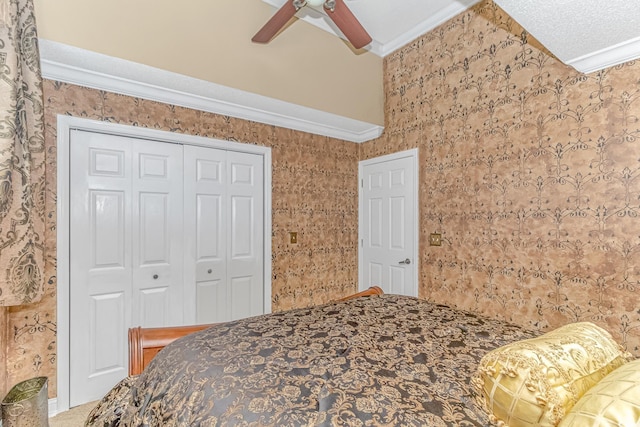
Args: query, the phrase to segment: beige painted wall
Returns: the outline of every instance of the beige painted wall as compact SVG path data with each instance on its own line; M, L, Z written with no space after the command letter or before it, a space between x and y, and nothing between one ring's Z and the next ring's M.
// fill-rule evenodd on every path
M250 39L274 13L275 9L260 0L226 0L181 2L172 0L113 0L100 2L84 0L35 0L39 37L247 91L378 125L384 125L382 59L368 52L355 52L342 40L301 20L295 21L268 45L253 44Z

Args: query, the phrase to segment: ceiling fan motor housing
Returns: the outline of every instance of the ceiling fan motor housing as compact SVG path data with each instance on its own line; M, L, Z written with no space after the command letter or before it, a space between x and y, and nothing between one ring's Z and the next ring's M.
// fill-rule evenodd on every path
M332 12L329 17L352 45L355 49L359 49L371 43L372 39L357 19L346 5L343 0L292 0L286 2L258 32L252 39L253 42L260 43L268 43L294 16L298 10L306 5L314 6L318 6L322 5L325 10Z

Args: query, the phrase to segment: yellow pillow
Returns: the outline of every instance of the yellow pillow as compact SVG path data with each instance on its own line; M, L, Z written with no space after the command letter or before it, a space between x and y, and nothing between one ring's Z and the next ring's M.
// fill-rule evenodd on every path
M491 416L492 421L511 427L556 426L564 416L586 391L615 369L627 362L631 357L612 338L608 332L589 322L581 322L567 325L536 338L515 342L487 353L483 358L473 382L479 391L480 402Z
M588 391L582 397L560 423L559 427L579 427L583 426L604 427L618 427L637 426L640 422L640 358L624 365L613 371Z

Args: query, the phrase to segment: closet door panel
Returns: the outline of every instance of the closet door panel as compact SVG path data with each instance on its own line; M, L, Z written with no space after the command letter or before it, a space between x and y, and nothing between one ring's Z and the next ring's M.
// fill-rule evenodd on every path
M195 237L196 241L196 259L200 268L206 268L207 261L221 262L225 256L224 246L222 244L224 241L224 230L222 226L222 219L223 215L222 208L223 205L222 194L196 194L196 211L195 224L197 232ZM198 276L206 279L206 276Z
M184 146L184 170L185 258L185 286L189 288L184 296L195 302L195 311L189 314L190 323L211 323L229 320L229 311L226 281L227 269L226 262L227 228L228 215L224 208L227 196L226 151L194 146Z
M231 310L231 319L236 319L256 315L263 313L263 298L264 290L263 267L264 263L263 254L263 230L264 224L263 205L264 201L263 174L263 160L261 156L236 152L228 152L227 158L229 171L228 200L228 209L230 213L230 219L229 228L232 234L230 243L227 247L228 261L227 283L231 290L231 299L229 303Z
M91 356L89 360L90 364L90 373L89 378L120 370L124 363L122 355L125 346L119 332L126 328L125 322L125 293L120 291L91 296L89 305L92 315L89 319L90 341Z
M249 276L237 276L230 279L230 289L231 293L230 304L232 308L232 319L239 319L258 315L263 313L262 301L257 298L257 295L262 293L256 292L256 287L259 282L253 275Z
M254 205L254 198L249 196L231 196L231 230L230 253L231 259L239 260L245 259L250 262L256 259L255 235L256 223L255 212Z
M228 302L227 287L225 281L221 280L214 280L210 281L199 281L196 285L196 302L197 324L214 323L224 321L219 314L228 312L227 300Z
M108 268L125 269L125 245L126 221L124 212L126 195L124 191L88 190L90 202L90 228L92 232L90 250L91 266L92 270Z
M98 399L127 374L126 333L131 320L130 316L132 268L130 260L132 248L129 237L131 232L131 154L129 139L73 130L71 136L70 164L70 217L72 225L70 229L70 331L70 392L69 401L71 406Z
M139 290L139 308L138 315L141 324L160 325L175 324L169 316L172 301L170 296L171 292L169 286L157 286Z
M137 140L133 147L133 173L132 190L134 199L133 212L133 298L134 302L133 322L144 327L158 327L184 324L183 305L183 178L182 145Z

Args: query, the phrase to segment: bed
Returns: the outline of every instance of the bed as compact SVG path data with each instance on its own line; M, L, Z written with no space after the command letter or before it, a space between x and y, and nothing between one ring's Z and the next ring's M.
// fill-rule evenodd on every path
M514 341L535 337L537 333L503 322L410 297L387 294L376 288L333 303L265 315L210 326L130 331L132 374L116 386L89 415L87 426L211 426L215 425L278 426L363 426L372 425L491 426L488 415L477 405L470 381L483 355L495 348Z

